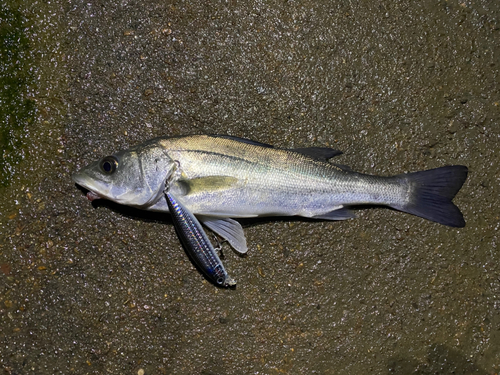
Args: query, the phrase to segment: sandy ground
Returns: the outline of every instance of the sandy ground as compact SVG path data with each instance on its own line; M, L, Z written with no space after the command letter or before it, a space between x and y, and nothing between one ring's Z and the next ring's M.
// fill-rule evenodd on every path
M13 27L27 42L19 58L27 78L20 84L19 94L36 105L36 110L2 125L3 143L12 142L11 154L4 153L4 183L0 190L0 366L6 374L487 374L500 373L500 251L498 247L499 210L500 80L500 11L495 1L389 1L383 2L281 1L215 2L131 0L28 2L3 6L4 14L17 14L17 23L7 20L0 28ZM244 223L250 250L243 258L224 245L224 265L239 282L236 290L218 289L203 278L184 253L168 216L144 214L108 204L92 205L70 179L71 173L97 158L156 136L191 134L231 134L283 147L329 146L346 152L336 160L361 172L388 175L460 163L469 167L469 178L455 200L468 222L464 229L449 228L406 214L378 207L359 211L358 219L341 222L284 220Z

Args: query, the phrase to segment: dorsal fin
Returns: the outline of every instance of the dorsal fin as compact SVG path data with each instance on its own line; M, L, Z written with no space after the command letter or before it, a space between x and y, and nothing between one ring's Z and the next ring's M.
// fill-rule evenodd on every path
M299 148L287 149L290 151L296 152L314 159L322 161L326 161L334 157L342 154L342 151L337 150L327 147L305 147L303 148ZM234 136L224 135L212 135L213 137L220 138L229 139L235 141L253 145L268 148L275 148L274 146L256 141L238 137Z

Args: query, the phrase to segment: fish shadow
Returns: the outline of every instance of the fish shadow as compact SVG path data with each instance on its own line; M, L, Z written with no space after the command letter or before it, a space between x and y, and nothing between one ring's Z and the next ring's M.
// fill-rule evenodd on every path
M161 223L165 223L174 224L169 213L149 211L143 210L136 208L124 205L119 204L115 202L105 199L96 199L91 202L92 208L97 209L103 207L110 210L115 213L134 220L149 222ZM77 184L74 185L81 191L83 195L87 194L88 190L82 187Z
M102 199L92 201L92 206L97 209L103 207L108 209L118 214L133 220L148 222L174 224L169 213L162 212L158 212L142 210L141 209L123 205L108 200Z

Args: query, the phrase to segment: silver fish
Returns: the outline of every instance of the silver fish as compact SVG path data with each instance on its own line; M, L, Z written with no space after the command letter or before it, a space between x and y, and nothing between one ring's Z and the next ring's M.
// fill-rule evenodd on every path
M383 205L453 227L462 227L466 224L460 210L451 202L467 178L467 167L458 165L387 177L368 175L352 171L349 167L333 164L328 160L342 152L327 148L282 149L253 141L225 136L194 135L169 138L159 138L103 158L83 168L72 176L74 182L89 191L87 197L91 200L101 198L151 211L168 211L169 207L162 197L166 179L170 179L170 192L193 214L205 225L226 239L241 254L247 251L246 239L240 224L231 218L246 218L264 216L298 216L327 220L343 220L356 217L349 207L359 205Z
M236 281L229 276L214 248L209 240L200 223L192 213L166 189L165 194L168 207L171 214L178 235L186 250L192 259L209 280L221 286L228 287L236 287Z

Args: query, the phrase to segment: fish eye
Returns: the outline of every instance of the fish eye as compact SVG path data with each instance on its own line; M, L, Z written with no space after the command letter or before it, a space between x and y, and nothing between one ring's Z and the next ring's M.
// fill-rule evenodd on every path
M101 170L106 174L113 174L118 166L118 160L113 156L107 156L101 160L100 165Z

